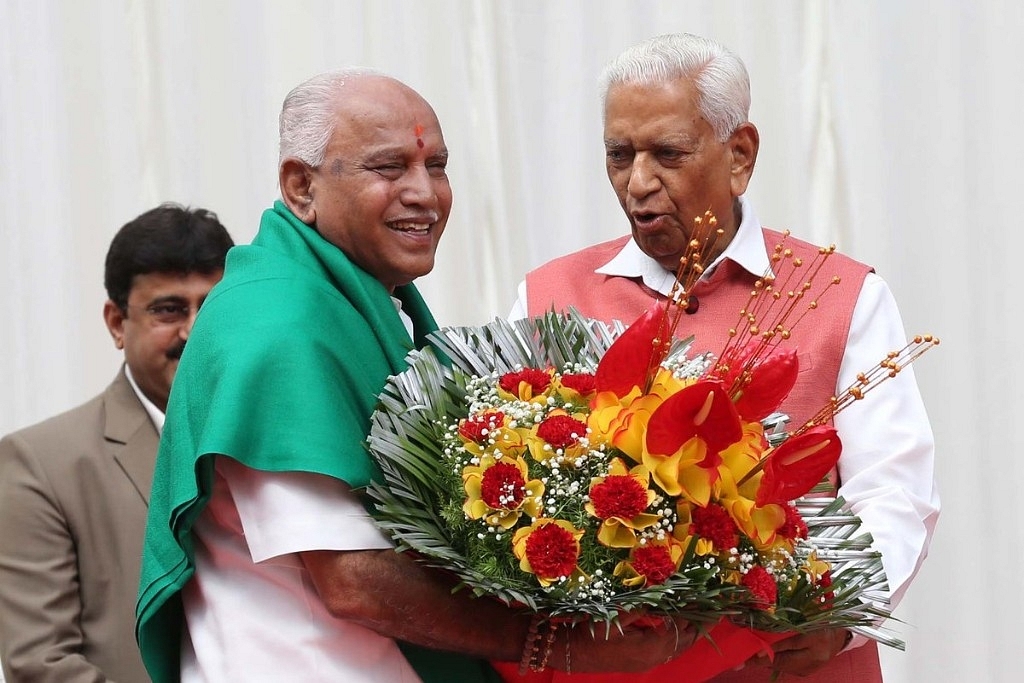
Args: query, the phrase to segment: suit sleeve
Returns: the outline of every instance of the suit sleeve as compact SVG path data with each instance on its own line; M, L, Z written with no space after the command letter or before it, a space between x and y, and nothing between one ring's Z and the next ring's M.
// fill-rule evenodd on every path
M82 652L83 637L79 626L81 614L75 542L46 472L33 455L31 446L16 434L0 439L0 660L9 681L32 681L38 683L100 683L110 680L86 659Z

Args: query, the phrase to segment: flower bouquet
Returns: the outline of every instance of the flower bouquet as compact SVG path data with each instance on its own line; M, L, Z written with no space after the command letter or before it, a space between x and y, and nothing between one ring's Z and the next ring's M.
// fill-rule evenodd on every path
M881 558L842 499L818 491L842 452L830 418L938 341L922 337L887 358L812 420L787 432L787 416L774 412L796 381L797 360L777 319L766 336L750 324L717 355L691 352L690 342L673 336L701 255L698 249L681 268L675 295L647 311L627 328L584 318L574 310L513 322L497 320L485 326L444 328L432 336L435 348L411 352L408 370L388 380L367 441L384 479L369 488L379 525L424 563L453 573L468 590L555 620L614 623L621 613L680 614L703 626L709 638L673 680L700 681L740 663L784 634L841 626L901 650L903 643L879 626L889 616ZM771 296L770 279L754 294Z

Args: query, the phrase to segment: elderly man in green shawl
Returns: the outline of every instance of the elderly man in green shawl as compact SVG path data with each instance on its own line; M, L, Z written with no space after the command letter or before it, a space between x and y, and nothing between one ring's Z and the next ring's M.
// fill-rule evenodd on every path
M535 656L536 640L529 616L493 601L451 592L451 580L398 552L373 523L359 491L379 474L364 448L370 418L387 377L404 370L407 351L425 344L436 323L411 282L429 271L453 201L446 171L448 153L435 112L419 94L392 78L364 69L315 76L288 94L280 118L280 201L265 213L253 243L230 251L223 281L207 298L181 362L172 393L154 477L137 610L137 638L153 681L427 681L468 683L497 679L487 660L514 661ZM692 640L682 623L656 637L638 628L592 635L589 629L564 629L548 647L551 666L584 670L643 670L661 662Z

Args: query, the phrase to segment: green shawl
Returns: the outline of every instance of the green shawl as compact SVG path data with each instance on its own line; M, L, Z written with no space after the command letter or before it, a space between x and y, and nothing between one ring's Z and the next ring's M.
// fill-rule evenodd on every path
M414 347L385 287L294 215L280 202L263 214L259 232L251 245L235 247L228 254L224 278L211 292L192 331L173 384L151 492L138 601L136 634L146 666L155 683L178 682L183 611L180 592L194 572L191 527L211 495L215 454L225 454L253 468L269 471L307 471L333 476L358 489L380 476L364 445L373 409L388 376L406 369L404 357ZM479 661L402 644L403 652L424 681L495 681L493 669ZM394 291L414 323L416 346L423 346L436 324L413 284Z

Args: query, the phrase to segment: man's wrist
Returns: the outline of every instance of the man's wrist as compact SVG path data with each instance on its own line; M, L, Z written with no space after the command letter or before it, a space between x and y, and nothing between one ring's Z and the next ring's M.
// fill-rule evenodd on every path
M525 675L529 672L539 672L547 668L556 637L558 622L535 614L530 622L525 641L521 658L519 671L520 675Z

